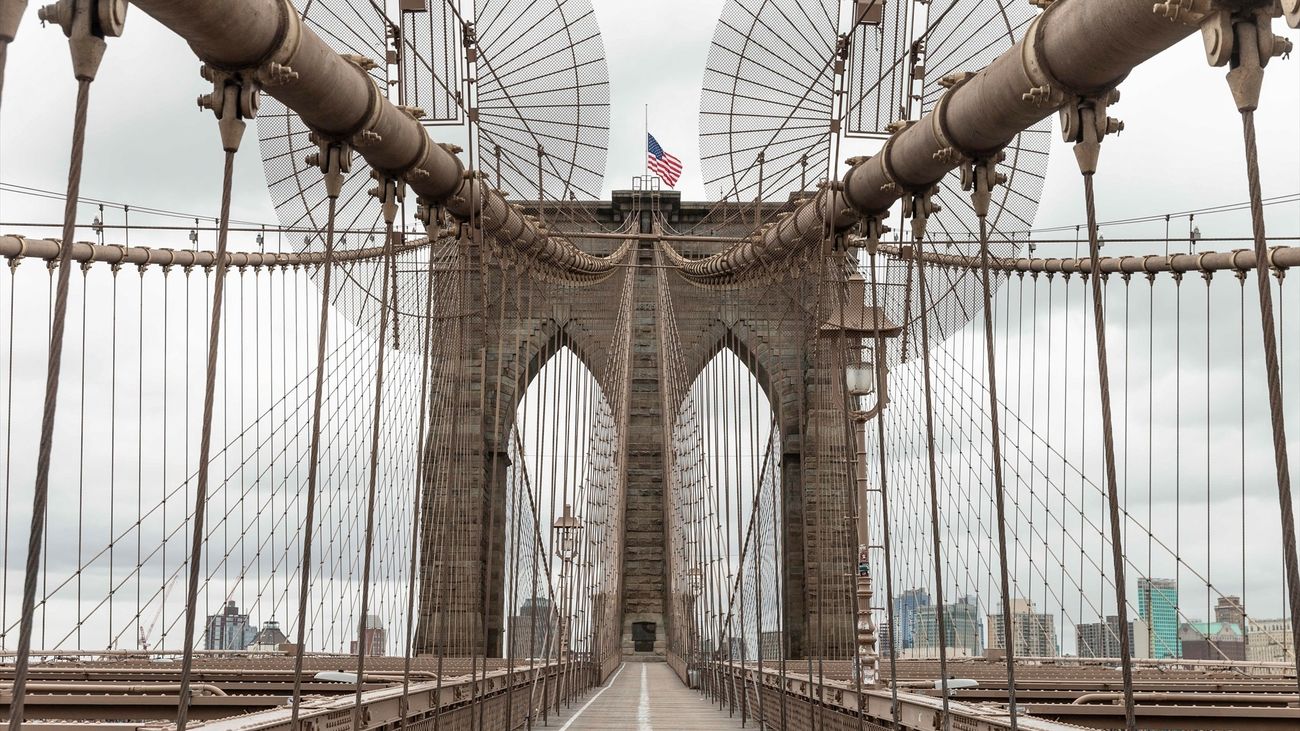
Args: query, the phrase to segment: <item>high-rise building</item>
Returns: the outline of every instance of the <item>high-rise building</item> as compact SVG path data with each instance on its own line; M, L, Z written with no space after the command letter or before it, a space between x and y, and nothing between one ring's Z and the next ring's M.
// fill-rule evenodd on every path
M211 650L241 651L247 649L253 642L258 632L257 627L250 625L248 615L241 613L235 601L228 601L220 614L208 615L203 649Z
M978 656L983 654L983 631L977 599L973 597L963 597L953 604L944 605L944 645L956 656ZM918 607L915 617L913 643L911 649L918 651L914 656L938 655L939 637L937 607L928 604Z
M367 656L386 656L386 631L382 624L381 618L377 615L367 615L361 638L361 651ZM358 655L358 640L353 640L350 644L350 654Z
M1119 618L1113 615L1107 617L1105 622L1076 624L1076 652L1079 657L1104 658L1118 658L1122 655L1119 631ZM1128 622L1127 628L1131 657L1146 658L1149 644L1149 631L1145 620L1138 619Z
M1292 662L1294 657L1293 652L1293 633L1290 619L1258 619L1250 618L1247 622L1247 660L1254 662Z
M1017 655L1027 657L1055 657L1059 655L1059 647L1055 632L1053 615L1043 613L1035 613L1033 603L1023 599L1013 599L1011 608L1013 628L1014 648ZM989 649L1005 649L1007 635L1003 614L1000 610L989 615L990 632L989 641Z
M1175 580L1142 577L1138 581L1138 603L1139 617L1147 622L1149 628L1148 657L1153 659L1176 658L1183 656L1180 645L1180 625L1178 611L1178 586Z
M556 631L557 621L551 600L543 597L534 597L524 600L518 614L510 617L509 628L511 656L515 658L534 658L549 657L551 649L557 645Z
M893 599L894 607L894 620L897 627L897 636L887 630L880 634L881 640L880 645L887 653L888 646L887 641L892 636L897 645L896 649L910 649L914 647L917 618L917 614L922 607L929 607L931 603L931 597L925 589L916 588L905 591Z

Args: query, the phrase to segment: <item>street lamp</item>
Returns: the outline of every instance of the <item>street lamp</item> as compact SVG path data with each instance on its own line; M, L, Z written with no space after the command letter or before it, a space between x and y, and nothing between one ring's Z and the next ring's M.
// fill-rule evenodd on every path
M572 506L566 503L561 516L554 521L553 528L555 538L556 552L561 561L561 570L559 586L561 604L559 622L560 656L561 660L567 660L569 645L568 629L569 619L568 594L568 583L573 559L576 557L578 548L578 536L583 527L581 520L572 514Z
M846 387L850 396L861 397L867 396L875 392L877 383L877 370L871 349L865 345L855 349L857 353L856 362L851 362L846 365Z
M689 635L688 640L688 651L692 660L692 666L688 668L688 687L695 688L700 687L700 676L699 663L700 647L698 625L696 610L698 599L702 592L704 583L702 570L697 566L693 566L686 572L687 584L688 609L687 613L690 618L688 626Z

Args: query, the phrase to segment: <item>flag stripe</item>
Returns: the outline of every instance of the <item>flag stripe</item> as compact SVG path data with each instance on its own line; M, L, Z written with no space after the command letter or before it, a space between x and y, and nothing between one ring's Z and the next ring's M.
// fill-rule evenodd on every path
M675 186L684 167L679 159L665 151L654 137L655 136L647 134L647 167L659 176L671 187Z

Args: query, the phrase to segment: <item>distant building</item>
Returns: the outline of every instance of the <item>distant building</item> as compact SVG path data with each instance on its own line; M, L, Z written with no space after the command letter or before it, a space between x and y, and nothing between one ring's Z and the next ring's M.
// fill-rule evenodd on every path
M1252 619L1247 620L1247 660L1254 662L1293 662L1293 633L1290 619Z
M1012 633L1015 653L1019 656L1030 657L1055 657L1059 655L1059 647L1055 632L1053 615L1035 612L1032 602L1022 599L1014 599L1012 603ZM989 649L1005 649L1007 635L1002 611L989 614L990 633L989 640Z
M543 597L532 597L524 601L517 615L510 617L509 628L511 656L515 658L538 658L550 656L549 649L557 644L555 636L557 620L551 600Z
M252 644L258 632L257 627L250 625L248 614L242 614L234 601L228 601L219 614L208 615L204 643L204 650L244 651Z
M760 657L764 660L778 660L782 658L783 652L783 633L778 630L762 632L760 636Z
M1138 603L1139 617L1147 622L1149 628L1148 657L1153 659L1176 658L1183 656L1180 646L1180 628L1178 612L1178 588L1176 580L1147 578L1138 579Z
M914 646L917 617L920 608L931 606L931 597L925 589L915 588L905 591L893 599L894 607L894 620L897 627L897 636L887 630L880 634L881 640L880 647L887 649L888 645L887 641L892 637L897 644L897 649L909 649Z
M1246 615L1244 605L1240 597L1230 595L1220 597L1215 608L1215 621L1222 623L1228 623L1235 624L1244 629L1246 628Z
M1076 624L1076 640L1077 656L1085 658L1121 658L1121 647L1119 631L1119 620L1117 616L1108 616L1104 622ZM1146 658L1149 644L1149 630L1145 621L1139 619L1128 622L1127 628L1131 657L1142 659Z
M953 656L980 656L983 652L983 630L977 600L973 597L965 597L952 604L946 604L944 610L944 646L952 651ZM917 656L937 656L939 647L938 610L934 605L919 606L916 614L912 647L906 649L917 650Z
M1193 622L1180 625L1180 639L1182 658L1196 660L1246 660L1246 638L1240 625L1224 622Z
M367 615L365 627L362 633L361 641L362 652L367 656L386 656L386 631L382 624L380 617L376 615ZM349 654L355 655L359 653L357 640L353 640L350 644Z
M285 634L281 631L278 622L274 620L268 620L257 634L248 649L255 652L280 652L289 641Z

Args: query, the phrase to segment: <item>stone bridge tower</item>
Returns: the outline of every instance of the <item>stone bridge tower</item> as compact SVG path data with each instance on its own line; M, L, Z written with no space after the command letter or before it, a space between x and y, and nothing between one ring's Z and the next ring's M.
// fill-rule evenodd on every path
M640 240L630 257L634 303L626 384L609 370L608 347L617 325L617 306L625 281L618 273L599 283L574 286L539 280L512 280L505 290L491 272L465 285L464 301L487 304L456 333L473 362L452 362L457 370L445 392L433 396L459 409L466 419L443 420L439 428L467 430L452 441L469 446L454 455L428 455L431 494L442 490L446 500L469 504L468 519L447 526L434 520L438 505L426 505L424 555L434 555L434 546L455 546L444 564L426 559L423 574L442 578L422 589L417 648L461 656L502 653L504 510L509 449L491 436L506 433L529 381L561 346L570 348L590 370L606 395L625 388L628 419L623 535L622 648L625 654L664 654L669 634L667 483L664 438L664 415L657 323L659 315L654 240ZM818 268L787 280L783 285L721 290L701 288L673 276L672 298L691 381L724 346L750 366L772 406L781 436L782 605L787 657L849 658L853 651L853 574L857 540L852 523L848 456L807 464L818 434L835 434L839 444L849 443L842 409L818 408L839 382L844 363L815 341L827 328L815 315ZM617 191L609 201L547 205L546 220L565 232L624 226L645 233L653 232L652 208L675 230L689 229L709 216L730 223L697 231L717 236L742 236L753 230L755 217L770 218L781 205L717 204L682 202L678 193ZM684 255L703 256L719 243L678 244ZM592 247L593 253L609 253L621 243L607 239ZM633 625L638 625L640 644L633 641Z

